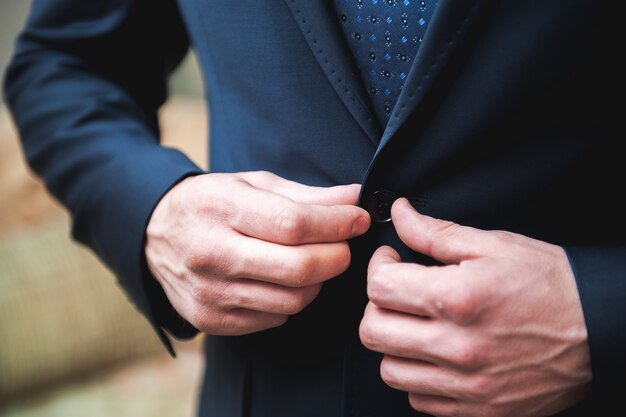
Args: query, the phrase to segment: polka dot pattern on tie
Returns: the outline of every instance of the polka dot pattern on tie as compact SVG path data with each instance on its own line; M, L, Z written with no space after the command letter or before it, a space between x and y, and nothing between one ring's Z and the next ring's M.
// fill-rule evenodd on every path
M333 0L334 6L344 33L353 54L363 82L369 93L375 110L382 125L386 125L406 79L438 0Z

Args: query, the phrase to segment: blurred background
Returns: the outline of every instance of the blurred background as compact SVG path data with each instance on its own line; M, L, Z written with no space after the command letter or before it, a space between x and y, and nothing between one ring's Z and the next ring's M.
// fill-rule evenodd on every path
M201 337L188 342L175 342L178 358L173 360L163 348L147 323L132 307L108 270L86 249L70 240L68 215L48 194L26 166L13 125L3 102L0 106L0 417L144 416L157 417L165 416L190 417L194 414L203 365L200 351ZM191 53L171 80L171 97L159 112L164 144L181 149L201 166L206 168L206 149L207 121L198 69ZM13 42L27 15L30 0L0 0L0 75L3 75L13 49Z

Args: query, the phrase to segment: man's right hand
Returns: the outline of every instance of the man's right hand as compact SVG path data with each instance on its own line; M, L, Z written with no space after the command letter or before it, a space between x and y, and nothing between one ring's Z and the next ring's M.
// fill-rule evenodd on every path
M358 184L324 188L307 186L287 180L267 172L247 172L234 174L208 174L186 178L171 189L157 205L148 224L145 251L149 269L163 288L169 300L180 315L202 332L217 335L241 335L279 326L285 323L289 316L298 313L318 295L323 282L344 272L350 264L350 251L346 240L366 232L370 224L368 212L355 206L360 188Z

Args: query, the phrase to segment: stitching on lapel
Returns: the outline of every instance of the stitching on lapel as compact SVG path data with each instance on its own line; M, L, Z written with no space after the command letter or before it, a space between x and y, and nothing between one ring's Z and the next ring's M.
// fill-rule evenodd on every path
M449 39L440 51L435 59L432 61L427 70L421 77L413 90L409 95L402 103L399 110L395 110L385 130L388 130L394 127L396 121L405 110L409 102L413 100L417 93L417 92L421 91L424 83L430 76L432 70L438 66L442 58L449 50L450 46L456 42L475 12L479 0L474 0L472 6L470 7L466 16L459 25L452 36Z
M370 125L374 124L374 120L364 104L351 92L349 88L344 86L340 89L341 93L348 97L351 101L355 103L365 122ZM322 61L329 70L330 73L333 77L334 81L341 85L343 81L342 78L336 75L336 70L322 48L316 46L314 52L322 57ZM300 18L302 23L306 28L305 36L311 39L312 44L317 45L317 40L314 35L311 28L307 23L306 18L301 13L300 9L297 5L297 0L291 0L291 3L295 5L296 9L295 8L296 15ZM373 143L377 146L379 143Z

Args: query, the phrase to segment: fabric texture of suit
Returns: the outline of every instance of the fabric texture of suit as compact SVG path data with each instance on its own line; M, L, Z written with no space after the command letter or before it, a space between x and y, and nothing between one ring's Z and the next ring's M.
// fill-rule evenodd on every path
M584 404L561 415L578 416L611 405L623 411L619 388L626 373L626 209L622 198L625 174L618 138L623 136L605 101L618 83L607 71L611 58L600 54L599 44L617 51L619 38L602 29L612 6L589 0L558 0L541 2L481 0L441 0L387 126L378 123L329 2L300 0L250 0L234 2L207 0L109 0L96 2L35 0L5 80L5 90L29 163L73 216L73 237L91 247L119 277L118 281L169 347L167 332L184 339L196 332L174 312L157 283L148 274L143 253L144 234L151 212L162 195L184 177L203 172L180 152L159 146L156 111L166 98L166 79L191 45L199 56L211 112L211 172L266 170L298 182L324 186L362 182L360 202L366 208L369 196L379 189L410 197L424 214L481 228L508 230L564 246L575 272L589 334L593 373L593 396ZM403 246L390 223L375 223L367 234L351 242L352 264L344 275L328 282L313 304L280 328L241 337L206 337L207 368L199 412L201 416L326 416L389 417L414 415L404 393L394 391L379 380L380 355L365 350L358 340L358 324L366 302L366 264L375 248L387 243L399 251L405 261L427 262Z

